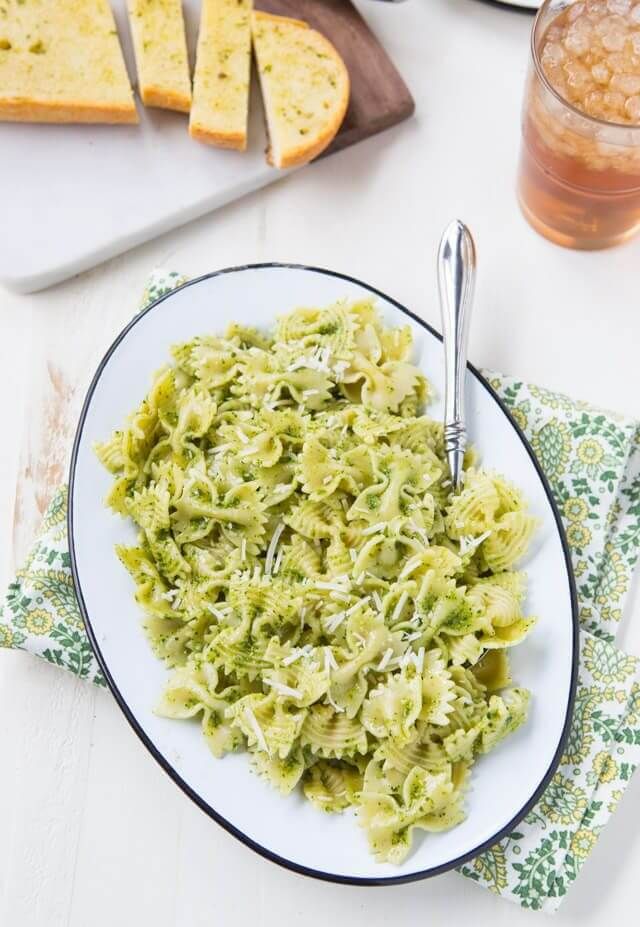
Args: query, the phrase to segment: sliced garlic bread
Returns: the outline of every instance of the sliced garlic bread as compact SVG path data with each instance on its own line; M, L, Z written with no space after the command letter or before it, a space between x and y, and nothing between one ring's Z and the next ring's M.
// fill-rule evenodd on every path
M189 113L191 102L191 85L182 6L181 0L128 0L128 10L138 77L138 90L144 105Z
M348 106L350 84L347 70L341 57L325 37L301 21L256 11L252 17L252 36L266 116L269 139L268 161L278 168L291 167L305 163L320 154L331 142L339 130Z
M192 103L189 130L192 137L216 146L241 150L246 149L251 55L251 0L203 0L197 50Z
M81 122L136 123L138 117L118 38L109 0L3 0L0 5L5 11L0 17L0 120L39 122Z

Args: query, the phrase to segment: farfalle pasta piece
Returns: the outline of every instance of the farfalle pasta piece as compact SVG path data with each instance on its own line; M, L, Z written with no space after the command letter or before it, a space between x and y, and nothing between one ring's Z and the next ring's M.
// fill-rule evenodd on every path
M497 573L510 569L521 560L527 551L537 525L537 519L524 511L506 513L501 517L482 546L482 559L490 571Z
M303 753L300 748L294 748L283 758L278 755L272 756L257 748L250 750L251 763L258 774L269 781L271 785L284 795L290 794L299 783L305 770L305 763Z
M303 483L303 490L314 501L324 499L336 492L339 488L349 492L356 491L358 485L348 466L338 459L338 454L334 448L324 446L322 442L315 436L310 436L304 443L300 460Z
M185 345L180 345L173 348L172 353L181 370L198 380L209 389L214 389L231 382L239 372L242 352L239 345L230 340L208 336L197 338Z
M172 449L176 455L182 455L184 445L205 435L211 426L216 412L216 402L203 387L194 385L186 390L181 397L178 407L178 418L170 437Z
M434 729L427 725L422 725L420 729L416 729L411 741L401 743L391 738L384 739L375 752L374 759L382 760L382 769L385 774L395 771L405 777L415 766L431 772L444 772L448 769L450 761L442 743L434 738Z
M460 666L464 664L473 665L479 660L485 650L482 641L474 634L466 634L462 636L450 637L446 640L446 646L449 660L453 666Z
M320 760L308 769L303 780L303 791L306 798L320 810L327 812L340 812L352 805L357 803L359 793L362 786L362 776L356 768L345 764L338 765L335 761Z
M419 670L413 662L409 662L401 671L390 676L386 681L370 691L362 706L361 719L366 730L378 739L391 738L400 742L409 741L422 707L422 680Z
M293 530L302 536L311 540L330 539L339 528L342 518L339 505L331 500L324 502L313 502L309 498L305 498L294 506L284 518L285 523L289 525Z
M502 584L488 580L476 583L469 588L467 593L468 597L486 616L488 628L507 626L511 624L522 616L520 604L520 596L512 589Z
M191 660L189 664L174 671L156 708L156 713L164 717L175 719L187 719L202 713L202 725L203 733L213 754L218 758L240 747L242 739L226 718L226 710L242 693L240 687L227 687L218 692L219 675L216 669L209 664Z
M358 712L370 686L367 669L377 665L381 657L392 645L392 637L381 616L367 608L358 610L345 619L346 625L345 646L335 668L331 674L331 684L329 692L330 703L338 710L345 712L348 718L354 718Z
M279 572L284 578L288 577L297 581L311 580L315 577L319 577L322 572L323 565L322 558L316 548L300 535L294 534L289 543L281 545L283 553Z
M170 495L166 482L161 479L151 486L147 486L138 491L131 493L127 500L126 505L127 512L144 531L165 530L170 529L170 520L169 509Z
M351 307L344 300L324 309L311 308L299 309L279 319L276 329L276 342L297 346L305 350L315 347L327 348L330 354L338 354L352 351L354 346L354 337L356 326Z
M115 431L111 437L106 442L96 442L94 445L94 451L96 455L105 468L114 475L120 475L123 471L125 467L125 459L123 449L123 435L121 431Z
M530 694L527 690L520 688L515 688L504 691L502 695L492 695L489 700L486 718L480 739L480 751L486 753L495 747L504 737L518 729L526 720L530 698Z
M489 530L494 526L500 503L500 497L496 488L494 480L490 474L481 471L467 470L465 474L463 490L454 497L449 507L446 519L446 527L448 536L455 539L459 539L465 536L475 537Z
M296 709L286 703L273 692L266 696L257 693L244 696L227 708L226 715L231 721L244 735L250 748L264 752L271 758L285 759L291 752L300 734L308 714L307 709Z
M417 369L408 363L397 361L388 361L379 365L360 352L355 352L343 376L343 392L350 401L360 401L367 408L383 411L387 410L397 412L402 401L418 389L423 378Z
M495 649L509 647L513 646L522 642L535 625L536 621L534 617L516 619L512 624L504 626L496 626L491 633L481 633L479 640L483 647L487 649Z
M454 682L439 649L433 649L426 652L422 673L422 704L419 716L420 720L431 725L447 725L449 721L449 716L454 707L453 703L456 695Z
M309 707L323 698L329 689L330 681L330 668L326 660L302 659L286 666L281 666L270 673L264 673L262 678L264 685L278 696L285 698L293 704L299 707Z
M301 731L301 745L309 748L310 752L324 758L334 758L351 757L357 754L366 754L368 750L367 733L357 720L348 718L344 713L336 712L332 706L317 704L310 708Z
M512 680L507 653L502 649L486 650L483 655L471 668L476 679L486 688L487 692L492 693L511 685Z
M390 793L370 791L369 786L373 784L365 777L362 794L359 820L367 835L371 849L377 859L398 864L403 861L410 849L412 830L441 812L450 805L454 789L451 774L446 772L433 774L416 766L407 776L403 784L399 803Z
M251 621L250 617L245 617L236 625L224 626L218 631L213 633L212 638L207 647L207 651L214 664L222 668L227 675L253 680L270 667L265 655L268 643L254 638L251 632ZM220 611L220 606L213 606L226 621L226 613Z

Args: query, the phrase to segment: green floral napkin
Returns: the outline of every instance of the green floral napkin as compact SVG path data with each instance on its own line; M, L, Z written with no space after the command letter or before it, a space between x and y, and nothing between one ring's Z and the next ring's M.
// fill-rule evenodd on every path
M509 836L459 869L461 873L493 891L530 909L553 911L558 907L620 799L640 757L640 660L616 649L614 641L640 548L640 425L554 393L503 376L488 374L491 383L526 433L549 480L565 525L577 581L581 627L581 656L575 713L567 748L555 776L536 806ZM101 686L106 684L85 632L72 584L66 527L67 488L63 486L55 494L28 559L7 591L0 615L0 646L22 648ZM183 282L179 274L155 272L145 288L143 307Z

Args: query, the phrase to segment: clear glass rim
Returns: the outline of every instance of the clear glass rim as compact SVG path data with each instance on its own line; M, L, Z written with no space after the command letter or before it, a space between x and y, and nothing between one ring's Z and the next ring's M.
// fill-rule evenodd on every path
M580 117L587 123L596 127L600 127L640 134L640 124L613 122L592 116L581 110L568 101L554 88L545 75L539 55L536 42L538 31L541 26L542 18L553 0L544 0L536 15L531 32L530 43L531 53L537 77L545 88L553 97L570 111Z

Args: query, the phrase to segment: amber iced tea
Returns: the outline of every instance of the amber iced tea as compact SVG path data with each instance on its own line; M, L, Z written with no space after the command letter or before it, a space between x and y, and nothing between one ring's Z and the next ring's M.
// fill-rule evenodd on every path
M518 185L520 202L525 216L538 231L557 243L576 248L594 249L614 245L640 230L640 0L546 0L534 25L532 44L533 61L528 78L523 115L523 141Z

